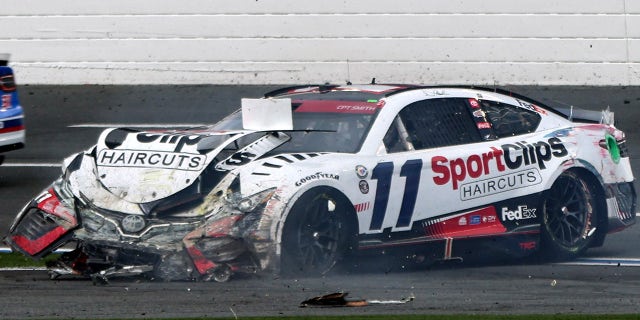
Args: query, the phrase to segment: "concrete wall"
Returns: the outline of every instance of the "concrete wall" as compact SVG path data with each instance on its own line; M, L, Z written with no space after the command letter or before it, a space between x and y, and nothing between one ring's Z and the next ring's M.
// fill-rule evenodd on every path
M333 0L313 1L291 0L205 0L183 1L155 0L68 0L62 1L28 0L0 0L0 52L11 52L11 62L20 84L289 84L351 81L355 83L368 82L375 76L379 82L506 85L515 84L564 85L640 85L640 0L397 0Z

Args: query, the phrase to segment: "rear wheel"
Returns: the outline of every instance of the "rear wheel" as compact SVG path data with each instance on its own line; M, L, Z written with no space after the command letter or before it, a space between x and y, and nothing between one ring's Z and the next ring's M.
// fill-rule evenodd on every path
M349 250L353 238L348 223L349 206L332 192L328 189L323 188L305 194L297 200L288 216L283 229L282 242L282 271L286 274L297 274L318 275L325 274L343 259Z
M542 233L542 238L544 254L550 258L557 259L567 259L574 258L585 251L589 247L597 221L595 210L595 195L584 179L574 172L566 171L559 176L549 191L543 206Z

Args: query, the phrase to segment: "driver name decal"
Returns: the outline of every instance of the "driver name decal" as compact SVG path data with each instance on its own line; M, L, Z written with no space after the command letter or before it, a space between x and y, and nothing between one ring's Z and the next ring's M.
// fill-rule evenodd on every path
M99 152L97 159L98 166L117 167L127 167L148 168L169 169L195 171L201 170L206 163L206 156L198 154L181 153L158 151L128 150L114 150L104 149Z

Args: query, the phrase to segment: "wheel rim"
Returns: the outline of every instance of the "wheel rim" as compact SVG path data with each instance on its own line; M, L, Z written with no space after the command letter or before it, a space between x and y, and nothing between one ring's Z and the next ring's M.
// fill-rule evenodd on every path
M554 184L550 191L550 194L545 205L545 223L549 233L555 240L557 244L566 247L574 247L585 238L588 232L591 209L586 187L579 179L568 176L561 176Z
M335 264L338 253L342 224L335 212L329 210L329 202L333 202L331 199L321 198L314 201L307 207L297 229L296 236L298 252L297 258L302 268L306 270L312 270L323 273L329 270Z

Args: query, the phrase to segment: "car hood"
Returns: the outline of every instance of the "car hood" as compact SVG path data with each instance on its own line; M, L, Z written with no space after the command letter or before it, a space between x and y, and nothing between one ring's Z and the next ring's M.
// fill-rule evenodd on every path
M197 130L173 131L140 131L118 128L106 130L101 134L95 150L97 177L101 184L109 191L120 198L133 203L142 203L154 201L167 197L186 188L194 183L206 168L213 166L219 171L228 171L254 160L287 141L288 136L281 134L266 134L241 149L229 152L227 146L236 146L233 142L256 131L219 131ZM220 154L225 150L226 157ZM213 164L214 159L219 162Z

